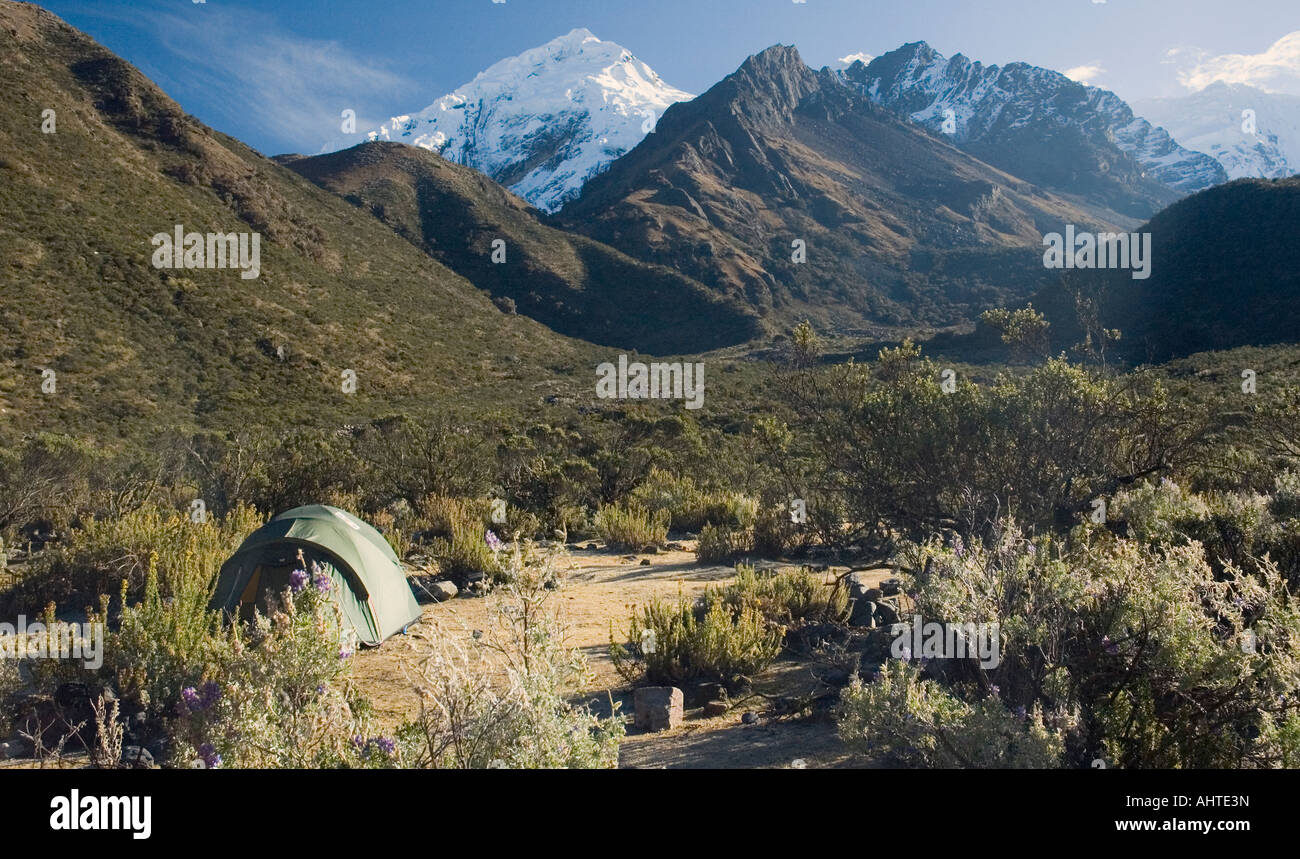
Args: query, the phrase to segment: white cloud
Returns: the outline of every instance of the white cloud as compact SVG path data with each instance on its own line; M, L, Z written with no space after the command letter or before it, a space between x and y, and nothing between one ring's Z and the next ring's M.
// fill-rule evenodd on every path
M238 16L167 14L151 16L152 30L163 46L190 65L184 84L187 88L202 85L210 102L230 119L250 120L268 136L297 151L315 153L321 140L339 136L342 110L356 110L356 127L362 130L388 118L364 116L366 107L414 90L415 84L369 58L356 53L339 41L302 38L278 30L269 18L239 10Z
M1063 74L1070 79L1085 85L1091 85L1092 80L1105 73L1105 69L1098 64L1085 64L1065 70Z
M850 66L856 61L860 61L868 65L875 57L864 52L856 52L843 57L839 58L838 62L842 64L846 67Z
M1300 94L1300 31L1294 31L1280 38L1264 51L1256 54L1224 54L1215 56L1199 55L1194 64L1178 73L1179 82L1190 90L1198 91L1219 79L1227 83L1247 84L1269 92ZM1175 58L1182 50L1174 49L1166 54Z

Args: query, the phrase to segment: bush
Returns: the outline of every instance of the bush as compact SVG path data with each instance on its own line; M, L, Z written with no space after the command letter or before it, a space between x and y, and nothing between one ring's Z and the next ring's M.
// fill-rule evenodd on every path
M482 573L491 578L497 577L501 572L498 556L489 543L488 531L477 517L464 515L450 521L451 535L449 539L435 538L430 545L430 551L438 562L443 573L449 576L462 588L467 584L471 574Z
M737 565L737 577L721 590L720 599L736 613L746 607L754 607L770 625L783 627L787 632L794 632L808 625L846 623L849 616L849 593L840 580L827 584L821 576L806 568L773 572L759 572L751 565Z
M610 768L617 765L618 746L625 730L617 711L602 719L586 707L569 703L588 678L582 653L564 646L565 629L552 603L561 583L551 554L540 562L518 546L509 556L504 585L494 592L491 624L479 638L438 626L427 639L415 672L421 699L421 716L400 729L402 762L418 768Z
M836 711L840 738L854 751L896 766L931 769L974 768L1045 768L1058 766L1064 750L1060 732L1048 730L1038 709L1022 718L1007 710L995 696L970 703L950 693L933 680L922 680L919 668L901 660L890 660L875 682L865 683L856 678L844 691Z
M35 557L30 570L10 599L26 607L80 600L82 605L94 604L101 594L116 593L124 580L132 598L140 597L150 563L156 565L159 589L165 597L194 587L202 590L212 587L221 565L247 536L263 522L253 509L236 506L224 519L209 517L203 522L193 522L187 514L147 507L108 520L88 522L83 529L72 531L62 543Z
M696 549L697 562L704 564L728 563L752 550L752 540L747 532L725 526L706 525L700 534Z
M7 737L11 735L14 726L10 723L11 710L11 699L19 693L24 687L20 673L17 660L4 658L0 658L0 737Z
M670 514L665 510L653 512L635 504L625 506L608 506L600 510L594 523L597 534L612 548L625 551L638 552L666 543Z
M702 678L720 682L733 689L748 685L750 678L770 665L780 653L785 629L770 622L756 605L746 603L728 605L721 592L710 589L698 603L680 597L675 605L654 600L641 612L633 611L627 632L627 644L616 642L611 623L610 654L617 670L628 681L672 684Z
M840 716L845 736L871 739L888 755L917 755L934 765L1039 764L1049 752L1059 766L1088 767L1096 758L1122 768L1240 768L1297 766L1300 758L1300 611L1275 563L1265 558L1248 574L1228 563L1216 574L1201 543L1190 540L1171 546L1117 538L1103 527L1081 526L1065 540L1044 536L1029 541L1012 526L1000 526L990 543L910 546L900 557L920 615L942 623L999 623L1002 640L999 663L982 671L974 659L934 661L918 675L889 663L882 675L892 686L850 693ZM986 739L994 758L979 757L964 737L969 732ZM1009 717L1022 723L1022 733L1011 732ZM1008 751L1011 738L1019 744L1017 755Z
M396 744L391 738L370 736L368 702L353 691L348 682L355 641L330 593L331 579L316 565L299 573L300 579L268 607L269 616L257 612L248 627L232 626L213 651L213 658L202 675L191 672L192 682L179 690L174 706L178 716L176 734L181 743L172 762L206 767L269 768L379 767L397 765Z

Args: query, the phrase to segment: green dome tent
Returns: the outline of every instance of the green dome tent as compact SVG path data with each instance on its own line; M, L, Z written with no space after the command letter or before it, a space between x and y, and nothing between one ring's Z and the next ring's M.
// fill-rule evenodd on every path
M344 620L355 629L359 642L376 646L422 616L397 556L382 535L370 525L342 510L321 504L295 508L278 515L248 537L221 569L211 606L233 616L248 617L268 592L280 593L289 586L291 572L304 567L298 556L301 551L308 568L316 562L331 578L333 595L341 609Z

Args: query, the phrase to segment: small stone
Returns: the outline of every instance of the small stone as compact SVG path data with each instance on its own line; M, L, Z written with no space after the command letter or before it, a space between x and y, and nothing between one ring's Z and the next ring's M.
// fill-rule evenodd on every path
M703 708L703 715L710 718L725 715L729 709L725 702L714 700L706 703Z
M596 543L587 543L585 549L591 551L597 550L598 547Z
M121 762L128 767L136 769L154 769L154 757L149 750L140 746L124 746L122 749Z
M672 729L680 725L684 717L684 697L681 689L674 687L640 687L634 691L634 722L636 727L655 732Z
M742 714L741 720L743 724L750 725L757 724L760 718L756 712L748 711Z
M431 595L437 602L441 602L456 598L459 591L455 584L449 581L440 581L432 584L429 589Z
M650 566L652 562L648 559L641 559L639 566Z

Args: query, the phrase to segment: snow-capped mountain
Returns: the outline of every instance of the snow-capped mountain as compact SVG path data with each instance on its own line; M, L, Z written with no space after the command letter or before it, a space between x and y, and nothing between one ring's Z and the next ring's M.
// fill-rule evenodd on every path
M1177 192L1190 193L1226 180L1226 174L1216 160L1183 146L1163 130L1140 117L1114 93L1075 82L1059 72L1023 63L985 66L960 54L947 58L923 42L915 42L876 58L869 64L856 63L836 72L840 79L883 106L902 113L935 132L947 134L954 143L1017 175L1058 190L1110 195L1112 205L1151 179ZM1138 194L1157 206L1161 195L1146 191ZM1084 187L1071 187L1072 177L1083 177Z
M1267 93L1251 86L1217 81L1201 91L1186 96L1134 102L1133 107L1144 116L1165 128L1186 146L1214 157L1222 164L1229 178L1283 178L1300 172L1300 96Z
M614 42L602 41L585 29L576 29L545 44L495 64L463 86L416 113L393 118L379 128L329 143L320 151L331 152L373 139L400 142L436 151L449 160L471 166L510 188L543 211L553 211L579 192L586 181L642 140L670 104L693 97L665 83L654 70Z

